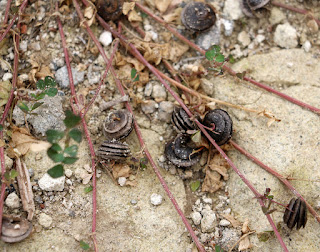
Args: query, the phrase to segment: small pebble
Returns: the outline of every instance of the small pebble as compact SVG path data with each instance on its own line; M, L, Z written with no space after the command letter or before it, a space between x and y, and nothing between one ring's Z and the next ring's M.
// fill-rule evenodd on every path
M12 209L15 209L20 207L20 200L16 193L15 192L11 192L13 193L10 193L7 197L5 201L6 206Z
M157 206L161 204L163 199L164 198L160 195L155 193L153 193L150 198L151 203L152 205Z
M57 178L53 178L47 173L45 173L38 183L40 188L45 191L63 191L64 188L65 176L64 176Z
M231 224L228 220L224 219L222 219L219 223L220 226L229 226Z
M190 215L190 216L192 220L195 225L199 225L201 222L202 217L200 213L198 212L192 212Z
M303 48L305 52L309 52L311 48L311 44L310 41L306 40L308 41L304 41L306 42L302 45L302 49Z
M167 98L167 94L166 89L161 85L157 84L153 86L152 97L156 100L165 100Z
M52 223L52 218L48 215L44 213L41 213L39 217L39 224L45 228L48 228L46 229L50 228L50 227Z
M136 205L137 203L137 201L133 199L134 200L132 200L129 202L133 205Z
M70 178L73 174L72 170L70 169L65 169L65 176L68 178Z
M118 180L118 182L120 186L124 186L126 183L127 179L124 177L119 177Z
M151 114L155 112L156 110L156 105L157 103L153 100L148 100L144 101L141 105L141 108L144 113L147 114Z
M13 76L12 73L6 73L4 74L2 79L4 80L2 81L6 81L12 79Z
M102 44L106 47L109 46L112 42L112 34L108 31L103 31L100 36L99 39L99 40L101 43Z
M283 48L295 48L298 44L298 37L296 29L289 24L290 23L284 23L286 24L281 24L277 26L275 31L274 34L274 42L279 46Z

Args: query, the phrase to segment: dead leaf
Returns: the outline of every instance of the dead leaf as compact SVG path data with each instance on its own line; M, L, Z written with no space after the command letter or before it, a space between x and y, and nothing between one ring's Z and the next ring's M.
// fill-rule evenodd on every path
M129 181L127 180L125 184L126 186L130 186L134 187L137 186L137 182L135 181Z
M242 224L231 215L229 214L223 214L221 215L231 223L233 227L237 227L241 225Z
M40 78L46 78L44 77L48 76L54 77L53 73L51 73L51 71L49 67L47 66L42 65L40 69L41 70L35 73L35 77L39 79Z
M158 10L162 13L164 13L167 9L171 3L172 0L155 0L155 5Z
M4 147L6 143L4 143L6 142L1 139L0 140L0 147Z
M124 2L122 9L123 14L126 15L130 12L128 11L134 10L135 4L135 2L129 2L131 3L127 2Z
M95 19L95 8L94 10L93 6L89 5L89 6L85 8L84 15L84 16L87 20L86 19L88 26L90 26L94 23Z
M133 11L132 9L128 15L128 20L131 22L141 22L143 21L141 16L134 10Z
M115 179L119 178L120 177L124 177L128 178L130 175L131 170L129 166L125 164L114 164L112 168L112 174Z
M251 231L248 225L249 224L249 220L247 218L244 222L241 230L243 234L245 234Z
M250 241L248 236L247 236L241 240L239 244L238 251L248 250L249 249L253 247L253 246Z
M181 18L180 18L181 16L182 8L178 8L174 9L174 11L169 13L170 14L163 15L163 19L168 23L182 24L181 23Z
M9 98L10 92L12 87L11 82L7 80L8 81L1 81L0 84L0 106L2 106L6 104Z

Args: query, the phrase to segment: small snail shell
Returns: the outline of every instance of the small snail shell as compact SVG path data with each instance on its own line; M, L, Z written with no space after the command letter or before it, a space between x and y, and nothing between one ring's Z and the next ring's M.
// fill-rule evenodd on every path
M246 0L248 4L248 6L252 9L250 10L255 10L263 7L271 0Z
M19 242L23 240L29 236L32 230L32 223L25 219L20 219L10 218L3 216L2 231L1 240L7 243L12 243Z
M115 139L119 140L129 135L131 132L133 128L133 117L131 113L127 110L118 110L108 114L107 118L103 125L103 132L106 138L110 140Z
M288 228L292 229L295 225L296 225L297 230L301 228L303 226L304 228L307 222L307 208L305 202L300 199L301 198L296 199L292 198L294 199L291 199L289 204L286 209L283 218L284 222L287 224Z
M122 14L122 9L124 1L125 0L98 0L96 5L98 14L106 21L112 20L113 21L117 20Z
M192 2L188 4L187 4L182 11L181 16L181 20L185 27L190 30L197 31L203 31L209 28L214 25L216 20L216 16L213 8L211 5L200 2Z
M214 127L214 128L213 132L208 131L211 137L215 140L218 145L222 145L226 143L231 139L232 133L232 120L227 112L221 109L216 109L209 111L205 116L203 122L204 125L210 128Z
M179 134L175 139L167 144L165 148L165 154L169 161L170 161L175 165L179 167L189 167L195 164L199 161L200 157L200 152L193 153L195 149L192 145L192 141L191 140L190 135L184 134Z
M124 160L131 155L131 152L129 146L125 143L115 140L105 140L98 149L97 154L97 156L104 160Z
M189 117L183 108L179 107L175 107L173 111L171 120L178 132L187 132L188 130L192 130L196 129L196 128L195 124L191 121Z

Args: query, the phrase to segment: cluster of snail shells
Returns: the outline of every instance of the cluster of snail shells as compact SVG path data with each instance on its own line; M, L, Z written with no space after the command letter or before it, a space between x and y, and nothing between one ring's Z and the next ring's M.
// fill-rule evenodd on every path
M196 124L192 121L184 110L184 109L180 107L175 107L172 116L172 122L179 134L171 141L166 144L165 149L165 154L168 160L175 165L179 167L189 167L195 164L199 161L200 157L200 153L197 149L196 145L193 142L189 133L197 129ZM202 122L207 128L213 128L214 130L208 132L218 145L222 145L226 143L231 139L232 133L232 121L230 117L226 111L219 109L215 109L208 112L205 116Z
M118 141L128 136L131 132L133 128L133 116L128 110L122 109L120 110L113 111L108 114L106 119L103 125L103 133L106 139L99 147L97 151L97 156L104 160L115 160L119 161L124 160L131 155L130 149L128 144Z

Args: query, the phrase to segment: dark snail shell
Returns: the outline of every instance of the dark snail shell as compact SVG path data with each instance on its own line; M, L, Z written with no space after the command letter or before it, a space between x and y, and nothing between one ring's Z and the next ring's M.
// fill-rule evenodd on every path
M241 8L244 14L249 17L254 17L255 11L258 11L256 10L260 9L266 5L270 0L241 0L240 3Z
M227 112L221 109L216 109L209 111L205 116L203 121L203 125L210 128L214 127L214 131L208 131L208 132L218 145L222 145L226 143L231 139L232 133L232 120Z
M200 152L193 153L195 150L195 146L193 146L190 135L184 134L179 134L175 139L167 144L165 148L165 154L169 161L170 161L175 165L179 167L189 167L195 164L199 161L200 157Z
M98 14L106 21L110 21L110 20L114 21L118 19L119 19L122 14L122 9L124 1L125 0L98 0L96 5Z
M202 31L206 30L215 24L216 18L216 16L213 8L211 5L200 2L192 2L188 4L187 4L182 11L181 16L181 20L185 27L190 30L195 31Z
M184 133L188 131L188 130L192 130L196 129L195 123L191 121L189 117L183 108L179 107L175 107L172 114L172 119L171 117L172 122L176 128L178 132L182 132Z
M2 229L1 240L7 243L12 243L19 242L23 240L29 236L32 230L32 223L25 219L15 218L10 218L3 216Z
M130 149L128 145L119 141L115 140L105 140L98 149L97 154L97 156L104 160L124 160L131 155Z
M116 139L117 140L121 139L129 135L131 132L133 128L133 117L131 113L127 110L118 110L108 114L107 118L103 125L103 132L105 136L108 140Z
M289 204L286 209L283 217L283 221L287 224L288 228L292 229L296 224L296 226L297 230L301 228L303 226L304 228L307 222L307 208L305 202L300 199L301 198L296 199L292 198L294 199L291 199Z

